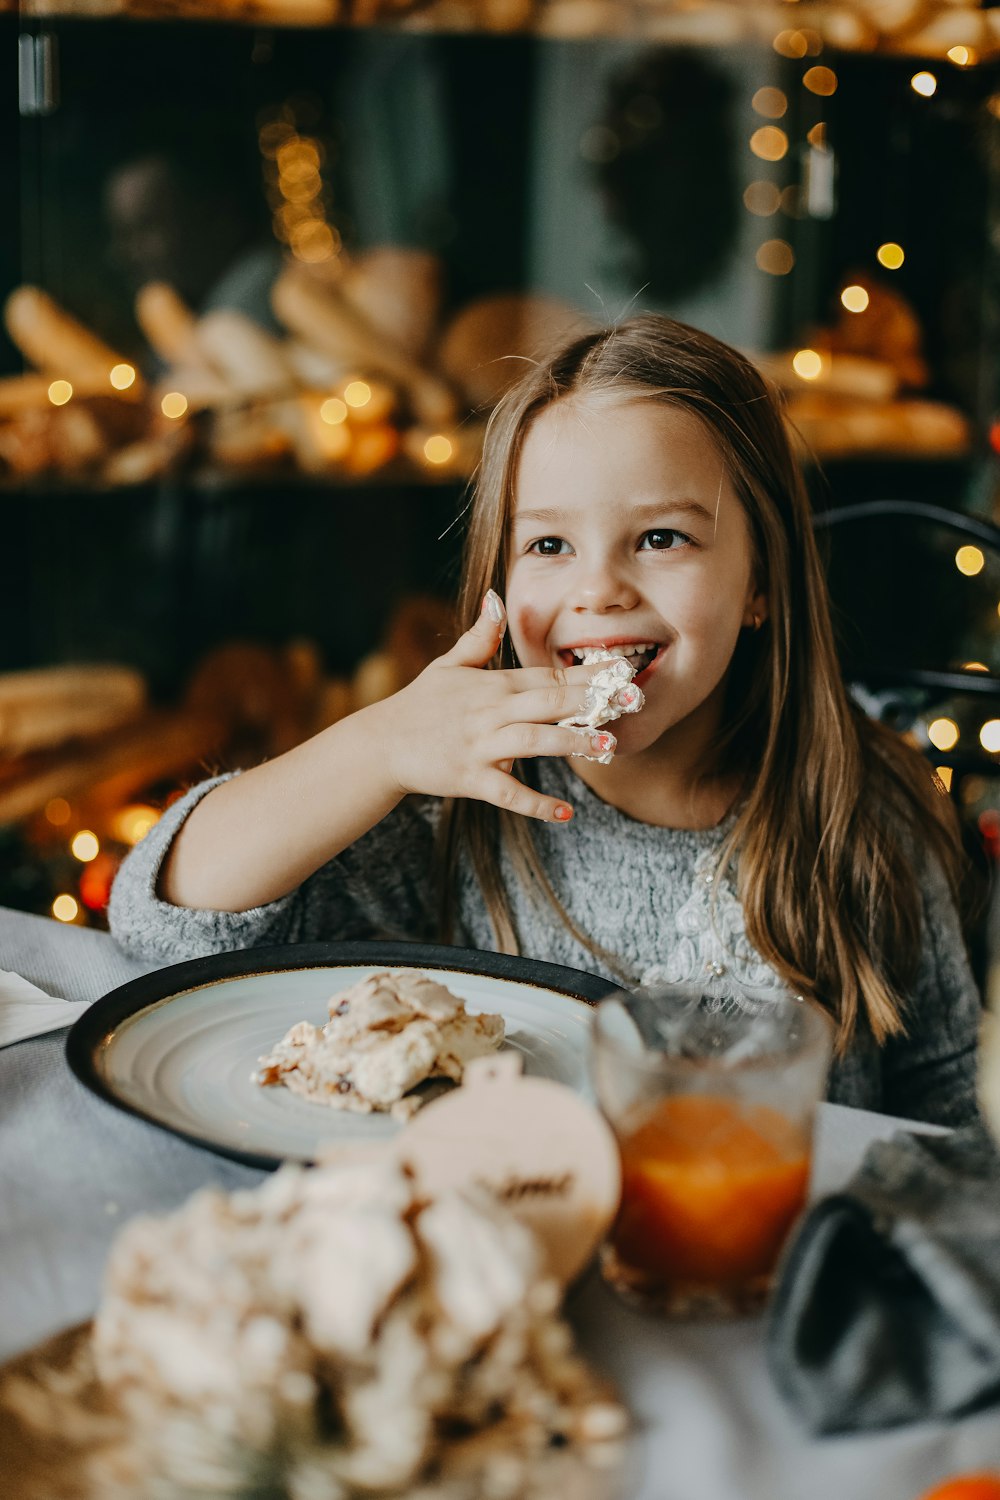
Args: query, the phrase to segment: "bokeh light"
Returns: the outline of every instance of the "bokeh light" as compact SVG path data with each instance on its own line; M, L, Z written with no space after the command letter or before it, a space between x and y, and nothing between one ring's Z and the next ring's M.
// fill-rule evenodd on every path
M71 808L69 803L65 798L57 796L47 802L44 811L44 816L50 824L57 827L65 825L71 818Z
M958 742L960 735L959 727L953 719L943 717L934 720L928 725L927 732L930 743L940 750L945 751L951 750Z
M985 565L985 556L981 549L972 545L964 545L957 550L955 557L955 565L960 572L967 576L974 576L981 572Z
M436 434L429 437L423 445L423 453L429 463L438 465L447 463L453 455L454 446L450 439L441 434Z
M758 268L770 275L786 275L794 268L795 257L790 243L780 239L773 239L765 242L758 248L755 258Z
M904 262L905 256L903 248L897 242L887 242L879 246L877 257L881 265L888 269L893 270L900 268Z
M767 86L757 90L752 99L752 106L755 112L766 118L773 119L782 118L788 109L788 101L784 92L778 88Z
M845 309L852 313L858 314L863 312L867 309L870 299L869 294L865 288L857 284L853 284L844 288L841 293L840 300Z
M743 194L743 202L748 211L760 217L770 216L777 212L781 206L781 190L775 183L762 180L757 180L748 184Z
M178 419L184 416L188 408L187 398L181 392L170 392L163 396L160 404L163 415L171 419Z
M156 808L146 804L129 804L119 810L113 821L112 830L115 837L123 843L133 846L139 842L159 820L160 814Z
M823 358L819 352L810 348L798 350L792 360L793 369L798 376L805 380L815 380L822 373L823 365Z
M838 84L837 76L832 69L824 66L815 66L808 69L803 76L803 84L806 89L819 96L826 97L832 96L836 91Z
M762 160L773 161L781 160L788 152L788 137L781 128L773 126L762 126L752 133L749 142L751 151Z
M364 380L353 380L347 384L343 392L344 400L350 408L361 409L369 403L372 397L372 387Z
M777 34L773 42L773 48L779 55L794 59L804 58L809 49L808 39L803 31L787 29Z
M100 844L98 838L91 830L83 829L76 833L71 842L70 847L72 853L81 863L87 863L94 859L100 851Z
M341 424L346 420L348 413L348 407L345 401L337 397L330 397L322 402L319 409L319 414L322 420L329 425L333 426Z

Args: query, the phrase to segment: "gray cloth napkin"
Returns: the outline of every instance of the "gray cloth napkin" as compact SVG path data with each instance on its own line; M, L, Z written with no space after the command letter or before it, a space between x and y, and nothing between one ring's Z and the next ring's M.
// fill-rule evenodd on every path
M911 1421L954 1417L1000 1400L1000 1153L983 1126L977 1124L941 1137L900 1133L872 1146L846 1191L820 1200L808 1214L784 1257L770 1311L767 1338L768 1365L778 1389L808 1429L817 1434L880 1429Z

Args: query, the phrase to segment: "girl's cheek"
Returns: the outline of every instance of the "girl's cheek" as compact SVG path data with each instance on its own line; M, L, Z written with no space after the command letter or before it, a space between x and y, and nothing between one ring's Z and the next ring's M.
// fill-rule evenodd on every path
M530 653L545 650L547 623L542 611L516 596L512 600L509 593L507 603L511 641L519 658L524 662Z

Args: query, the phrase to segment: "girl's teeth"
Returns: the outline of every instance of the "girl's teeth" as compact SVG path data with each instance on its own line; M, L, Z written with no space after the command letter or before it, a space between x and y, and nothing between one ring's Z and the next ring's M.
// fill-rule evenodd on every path
M573 648L573 654L577 661L582 661L587 653L596 649L606 650L611 655L625 658L638 656L649 653L654 653L657 649L656 643L643 643L632 646L617 646L605 648L588 647L584 648Z

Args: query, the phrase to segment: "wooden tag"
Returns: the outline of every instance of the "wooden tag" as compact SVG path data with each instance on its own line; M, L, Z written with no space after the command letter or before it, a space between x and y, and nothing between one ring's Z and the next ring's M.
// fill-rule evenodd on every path
M472 1183L482 1184L537 1234L546 1249L550 1272L565 1286L584 1268L610 1226L619 1203L621 1172L618 1148L610 1128L596 1109L568 1087L548 1079L522 1076L522 1059L514 1052L505 1052L466 1063L462 1087L425 1106L402 1130L392 1144L393 1152L413 1169L421 1186L429 1193Z

